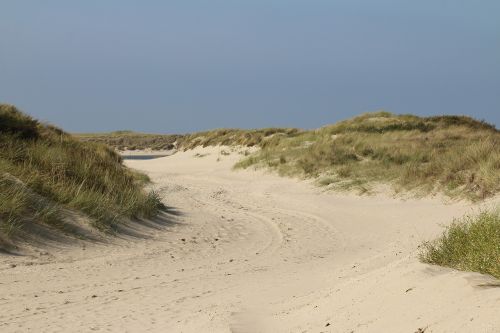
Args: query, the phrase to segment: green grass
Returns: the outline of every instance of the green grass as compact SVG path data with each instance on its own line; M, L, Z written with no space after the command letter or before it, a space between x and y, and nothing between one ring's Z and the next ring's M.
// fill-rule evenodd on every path
M420 257L423 262L449 267L465 271L475 271L491 275L500 279L500 213L498 209L496 211L488 212L484 212L475 217L467 216L460 220L455 221L447 229L441 237L432 242L424 243Z
M441 192L449 196L479 200L496 194L500 189L500 132L491 125L468 117L454 116L427 117L423 118L409 115L395 115L384 112L364 114L364 115L316 130L298 132L293 135L274 136L261 142L261 150L236 164L236 168L263 167L273 169L281 175L317 179L319 185L328 186L334 189L368 191L374 184L381 183L390 184L397 191L405 190L423 194Z
M102 144L79 141L58 128L43 124L20 112L13 106L0 103L0 229L8 235L21 228L27 221L57 226L64 223L65 213L68 209L80 212L89 217L96 228L109 230L123 218L149 217L157 214L162 205L158 195L153 192L147 192L143 189L148 177L132 171L123 166L121 157L111 149Z

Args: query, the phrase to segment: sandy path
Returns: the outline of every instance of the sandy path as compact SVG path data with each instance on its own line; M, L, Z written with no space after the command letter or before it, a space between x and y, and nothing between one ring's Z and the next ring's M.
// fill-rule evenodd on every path
M149 237L120 236L106 244L53 245L41 256L14 258L5 256L0 258L0 332L69 332L73 331L158 332L416 332L420 329L430 332L500 332L500 288L487 286L492 281L478 274L464 273L420 264L416 257L418 244L435 236L442 230L441 224L479 208L466 203L445 204L437 199L402 200L379 196L369 197L324 193L306 183L253 171L230 171L239 154L221 155L218 148L192 151L154 160L126 162L132 167L146 171L156 183L166 202L181 214L168 216L169 222L162 227L137 231ZM195 153L210 154L204 157L193 157Z

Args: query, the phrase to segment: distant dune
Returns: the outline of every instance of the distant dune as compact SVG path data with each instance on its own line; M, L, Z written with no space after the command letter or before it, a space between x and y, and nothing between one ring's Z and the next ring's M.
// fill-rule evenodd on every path
M274 128L254 130L222 129L183 135L166 135L144 134L127 131L109 133L77 135L81 140L105 143L119 150L183 150L218 145L262 148L236 164L237 167L246 168L250 166L270 168L283 175L318 179L318 184L337 190L353 190L361 192L371 192L374 185L382 183L391 185L396 191L410 190L414 193L426 194L440 192L452 197L467 198L471 200L480 200L494 195L500 191L500 133L493 125L464 116L419 117L410 115L396 115L386 112L373 112L315 130L284 129Z

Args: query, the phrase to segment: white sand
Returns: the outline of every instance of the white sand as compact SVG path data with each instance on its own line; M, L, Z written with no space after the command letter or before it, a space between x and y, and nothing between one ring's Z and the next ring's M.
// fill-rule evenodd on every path
M416 332L420 329L426 332L500 332L500 288L489 286L493 280L479 274L462 272L421 264L417 258L419 244L438 235L446 223L469 212L476 212L480 208L465 202L446 204L440 199L401 200L385 196L361 197L346 194L326 193L308 183L279 177L259 171L231 171L231 167L241 154L219 155L220 148L206 148L148 161L126 161L129 166L146 171L156 183L167 204L183 215L170 215L171 224L153 229L137 228L137 232L151 236L144 239L124 235L109 239L107 244L82 242L78 246L54 244L47 249L48 254L31 258L0 257L0 332L71 332L75 331L152 332Z

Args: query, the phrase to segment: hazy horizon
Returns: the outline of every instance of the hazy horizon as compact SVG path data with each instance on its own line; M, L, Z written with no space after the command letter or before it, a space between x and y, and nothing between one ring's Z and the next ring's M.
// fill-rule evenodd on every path
M434 115L449 114L467 115L500 126L500 2L485 0L480 3L471 1L362 1L358 0L328 1L271 0L239 1L101 1L70 2L53 0L42 3L34 1L6 1L0 13L0 102L14 104L27 113L73 132L95 132L121 130L161 133L181 133L218 128L246 128L279 127L315 128L363 113L381 109L398 114Z

